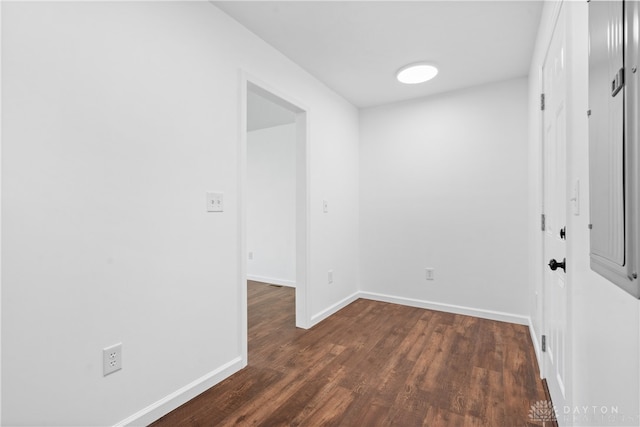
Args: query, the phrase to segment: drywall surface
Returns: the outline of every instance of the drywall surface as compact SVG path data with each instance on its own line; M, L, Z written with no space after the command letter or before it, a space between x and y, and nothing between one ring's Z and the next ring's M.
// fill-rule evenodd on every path
M482 311L506 313L521 316L526 315L527 240L525 231L527 202L527 80L522 78L403 103L365 110L361 112L360 203L361 286L364 291L394 296L416 301L428 301L450 306L460 306ZM424 268L434 268L434 281L426 281Z
M567 93L567 177L568 199L573 196L573 187L578 184L580 197L579 214L575 216L572 204L567 199L567 284L570 297L567 336L567 352L570 356L567 361L569 380L566 385L566 407L558 408L560 425L593 426L626 425L640 425L640 340L639 301L592 271L589 266L589 229L588 118L588 2L564 2L567 30L567 58L569 70ZM546 332L542 309L542 269L546 268L542 253L542 235L538 223L541 210L541 120L539 96L542 91L540 74L555 22L558 3L549 1L545 6L531 67L529 84L530 106L529 173L531 214L527 225L531 243L531 257L530 310L537 340Z
M310 144L310 264L308 278L310 315L322 312L357 291L357 185L358 114L356 109L208 2L5 2L2 6L2 149L2 425L113 425L123 420L144 425L199 389L242 367L242 286L239 229L239 165L241 69L299 100L309 109ZM102 377L102 348L121 342L123 346L123 370ZM224 213L206 213L206 191L224 192ZM322 199L329 197L335 208L328 214L322 214ZM326 285L326 271L333 268L337 275L332 287Z
M288 124L248 132L247 145L247 247L249 254L247 264L247 274L249 279L295 287L296 272L296 124Z

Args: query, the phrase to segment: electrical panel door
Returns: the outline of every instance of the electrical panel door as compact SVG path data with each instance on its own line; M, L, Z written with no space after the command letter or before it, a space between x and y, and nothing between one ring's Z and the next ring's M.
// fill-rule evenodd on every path
M631 63L637 56L637 2L625 1L591 0L589 4L589 112L589 170L590 192L590 246L591 268L635 296L640 297L637 280L637 217L639 213L634 207L638 201L637 166L636 154L637 134L632 131L637 124L637 111L632 104L637 101L637 69Z

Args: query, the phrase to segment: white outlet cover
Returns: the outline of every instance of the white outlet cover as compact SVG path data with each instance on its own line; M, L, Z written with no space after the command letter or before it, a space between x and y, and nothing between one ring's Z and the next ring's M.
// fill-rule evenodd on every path
M103 376L106 376L112 373L122 369L122 343L119 343L112 346L103 349Z
M434 269L432 268L426 268L425 270L426 276L426 280L434 280Z

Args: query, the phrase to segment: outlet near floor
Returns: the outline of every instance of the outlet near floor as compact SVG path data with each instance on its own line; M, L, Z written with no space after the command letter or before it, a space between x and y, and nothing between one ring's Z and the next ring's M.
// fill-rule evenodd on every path
M425 276L426 280L434 280L434 268L426 268L425 271Z
M333 282L333 270L329 270L328 273L328 284L332 284Z
M122 343L119 343L112 346L103 349L103 376L106 376L121 369L122 369Z

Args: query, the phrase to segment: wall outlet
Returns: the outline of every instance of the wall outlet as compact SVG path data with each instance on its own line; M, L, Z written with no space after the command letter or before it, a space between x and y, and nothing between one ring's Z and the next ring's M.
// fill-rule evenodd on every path
M332 284L333 282L333 270L329 270L328 273L328 284Z
M434 280L434 268L426 268L425 271L426 276L426 280Z
M248 252L248 258L249 260L253 260L254 259L254 255L252 251Z
M103 349L103 376L106 376L121 369L122 369L122 343L117 344Z

